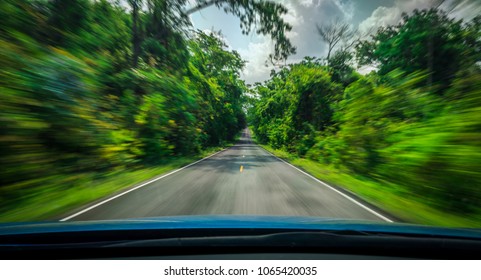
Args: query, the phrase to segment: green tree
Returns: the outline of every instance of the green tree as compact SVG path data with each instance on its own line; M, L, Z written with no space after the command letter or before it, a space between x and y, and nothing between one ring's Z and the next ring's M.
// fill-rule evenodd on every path
M206 34L202 32L197 32L195 40L191 41L190 48L193 53L191 60L191 74L199 83L203 85L200 89L200 103L207 106L201 106L200 110L205 111L199 115L202 123L202 130L209 135L205 140L207 143L217 145L224 139L232 140L237 132L245 126L245 114L242 108L244 99L243 94L246 88L244 83L240 78L240 71L244 67L245 63L236 51L227 51L227 47L222 38L220 33L216 33Z
M85 27L89 20L91 5L88 0L55 0L47 2L48 8L48 17L47 24L49 28L48 33L52 44L58 46L64 47L71 42L67 36L74 34L78 34Z
M284 148L295 151L302 155L312 146L317 132L322 131L333 125L333 116L335 105L340 99L342 95L342 86L332 81L329 71L317 61L307 57L302 62L288 66L273 74L271 80L262 85L257 87L259 99L251 110L251 119L257 138L278 148Z
M284 60L291 54L297 51L285 34L293 28L285 22L281 15L287 14L287 9L282 5L271 1L259 0L196 0L194 6L190 8L186 8L187 0L147 0L148 16L145 24L150 33L154 37L148 37L159 41L158 45L150 40L147 44L152 48L169 50L168 43L164 38L164 34L173 31L178 33L183 27L190 26L189 15L205 8L213 5L223 10L236 16L240 19L243 34L248 34L255 30L256 34L270 35L275 42L274 51L269 57L270 61L280 60ZM141 54L141 46L146 38L141 35L140 28L142 16L141 15L142 0L129 0L132 12L132 38L133 52L132 56L133 66L137 68L138 60ZM169 49L175 49L175 45Z
M476 36L476 20L467 25L463 25L462 21L458 21L451 18L443 11L435 9L428 10L415 10L411 15L403 14L403 18L399 25L380 28L370 41L364 41L359 43L356 48L358 61L361 65L372 64L379 66L379 74L384 75L396 69L411 73L421 70L426 70L431 74L427 81L428 85L440 86L440 90L446 88L459 70L463 67L469 67L478 61L471 55L466 57L466 53L472 53L474 49L470 45L465 43L468 34ZM468 39L474 44L474 39ZM471 26L474 30L468 31Z

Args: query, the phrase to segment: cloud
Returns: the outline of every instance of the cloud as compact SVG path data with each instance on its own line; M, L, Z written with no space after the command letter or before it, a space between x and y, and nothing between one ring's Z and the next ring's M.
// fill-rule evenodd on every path
M284 20L293 26L292 31L287 34L292 43L297 49L297 54L290 56L286 63L296 63L306 56L325 57L327 53L327 47L318 34L316 24L329 24L337 19L341 19L365 32L370 30L374 32L381 26L397 24L400 20L403 12L410 12L414 9L423 9L442 2L441 8L450 12L450 16L458 18L469 19L476 15L481 13L481 0L379 0L375 1L359 0L275 0L287 7L288 13L284 16ZM274 43L269 36L264 36L253 33L246 36L241 35L238 19L231 15L227 15L212 6L192 17L195 26L202 29L208 29L212 26L222 29L230 49L236 49L247 62L243 76L248 83L258 82L269 78L272 67L266 67L265 62L273 51ZM380 7L378 3L383 3Z
M401 19L402 12L411 13L415 8L421 10L439 6L439 8L448 12L450 17L455 17L453 18L468 20L481 13L481 2L478 0L444 0L446 1L438 0L396 0L393 6L389 7L380 6L374 10L370 16L359 24L359 30L365 34L375 32L380 26L396 25Z
M314 0L300 0L299 3L304 6L309 7L310 7L314 4Z
M268 79L271 71L272 67L266 67L265 62L272 50L273 45L272 41L268 38L262 37L262 41L258 42L250 42L247 49L242 48L238 50L239 53L243 59L247 61L246 66L242 73L243 78L245 79L246 83L251 84Z
M449 12L449 15L453 17L458 19L462 19L466 21L470 20L476 16L481 14L481 1L477 0L445 0L440 7L441 8Z
M316 56L318 57L325 56L327 52L327 48L325 44L321 39L316 28L316 24L327 24L339 19L349 22L352 20L354 12L354 3L350 0L317 0L305 1L289 0L286 5L295 12L297 19L293 25L292 33L296 36L289 36L292 42L297 48L297 55L292 56L288 62L292 62L301 59L306 56Z
M428 8L434 5L435 0L396 0L393 7L387 7L381 6L377 8L372 12L371 16L366 19L360 23L358 29L362 34L366 34L374 32L380 27L383 26L394 25L398 23L401 19L403 12L410 12L416 9L423 9Z
M274 68L271 64L266 66L266 61L271 53L272 55L274 48L274 43L268 36L256 35L251 37L252 40L246 48L239 48L238 51L243 59L247 61L246 66L243 72L243 77L246 81L249 84L266 80L270 77L270 71ZM304 18L299 15L298 11L294 6L291 0L285 0L281 3L287 8L288 12L284 17L284 20L292 26L293 26L293 30L286 34L293 44L297 46L296 42L299 38L299 34L297 31L304 23Z
M287 63L295 63L300 61L304 56L312 56L321 57L326 55L327 51L324 43L319 36L316 28L316 24L327 24L339 18L348 21L352 19L355 10L353 0L276 0L287 7L288 13L284 16L284 20L292 26L292 30L286 34L293 44L297 49L297 54L288 58ZM239 20L231 15L225 15L222 11L218 11L215 7L211 7L202 12L191 16L192 21L195 27L207 31L213 26L222 29L230 49L236 49L241 55L243 59L248 61L243 76L248 83L252 83L265 80L269 78L272 67L266 67L265 63L269 56L274 50L274 43L269 36L260 35L253 33L246 36L241 35L240 29L235 27L239 24Z

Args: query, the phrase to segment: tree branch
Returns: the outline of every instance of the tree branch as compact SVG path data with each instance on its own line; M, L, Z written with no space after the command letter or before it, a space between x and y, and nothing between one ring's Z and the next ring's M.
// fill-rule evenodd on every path
M218 3L225 1L226 0L213 0L209 1L203 2L194 7L191 8L185 11L184 12L185 15L189 15L207 7L211 6Z

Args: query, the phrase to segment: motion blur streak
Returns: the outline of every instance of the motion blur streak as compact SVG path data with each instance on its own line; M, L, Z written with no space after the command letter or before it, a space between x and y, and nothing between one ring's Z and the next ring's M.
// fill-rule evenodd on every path
M134 0L130 1L90 0L2 0L0 7L0 221L58 220L143 182L184 166L236 142L241 130L249 126L257 144L322 180L354 194L392 216L408 222L459 227L481 227L481 16L458 21L438 0L436 8L406 11L398 23L380 28L367 37L360 33L348 22L311 22L313 43L326 48L327 57L306 57L290 65L286 58L297 51L288 38L297 32L285 20L297 6L257 0L207 2L240 20L242 33L254 32L272 41L272 54L264 59L274 67L269 80L247 86L240 76L247 62L234 50L220 32L195 30L188 17L208 5L205 0ZM249 141L246 134L240 144L209 159L77 216L86 219L163 215L220 213L294 215L314 215L376 220L380 218L276 159ZM365 76L355 70L362 66L375 69ZM308 22L309 18L296 13L296 21ZM481 5L480 1L469 1L473 5Z
M328 60L329 68L323 60L307 57L300 63L288 65L272 75L271 79L256 88L257 98L249 112L249 120L258 142L289 153L285 155L307 170L327 180L341 183L353 191L366 197L406 220L442 225L480 227L481 220L481 15L468 22L454 20L441 10L431 9L405 14L399 24L380 29L370 38L354 42L355 50L340 47ZM354 57L359 65L376 65L378 71L362 76L352 68ZM327 41L332 38L324 30L344 30L348 25L319 26L320 37Z
M321 187L315 180L306 176L279 160L251 142L249 133L245 129L238 144L214 156L139 189L117 198L74 217L73 220L103 220L162 216L224 214L247 215L315 216L380 221L384 220L328 188ZM240 162L244 163L244 171L240 174L238 167Z
M239 130L245 126L245 114L242 109L244 82L238 77L244 63L236 52L228 50L217 34L194 33L189 40L178 30L162 19L169 15L160 14L160 1L151 1L142 24L147 29L142 38L143 44L138 68L131 68L131 14L125 8L109 1L69 0L39 1L7 0L0 3L1 30L0 37L0 117L2 124L0 139L0 220L9 221L46 219L139 181L154 175L155 166L173 164L177 166L208 147L221 146L233 141ZM133 172L136 177L128 178L123 172ZM142 170L151 170L144 175Z

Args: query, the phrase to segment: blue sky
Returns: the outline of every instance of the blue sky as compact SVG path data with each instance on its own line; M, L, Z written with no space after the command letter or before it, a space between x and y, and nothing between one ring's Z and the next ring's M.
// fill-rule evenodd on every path
M288 8L289 12L284 19L292 25L293 29L288 35L292 42L297 48L297 54L290 57L287 62L296 62L307 56L323 57L327 54L326 46L321 40L316 30L316 24L327 24L338 18L342 19L363 33L376 29L380 26L397 23L400 19L402 12L410 12L414 9L422 9L435 5L440 1L444 2L441 7L447 9L453 5L457 8L451 11L451 16L468 19L473 16L481 13L481 0L352 0L276 0ZM269 78L272 67L266 67L265 62L268 56L272 51L272 42L270 38L254 34L245 36L241 32L238 19L219 10L215 7L209 7L191 15L191 19L195 28L202 30L210 30L221 31L230 47L240 53L243 58L249 62L243 72L243 77L248 83L261 82Z

